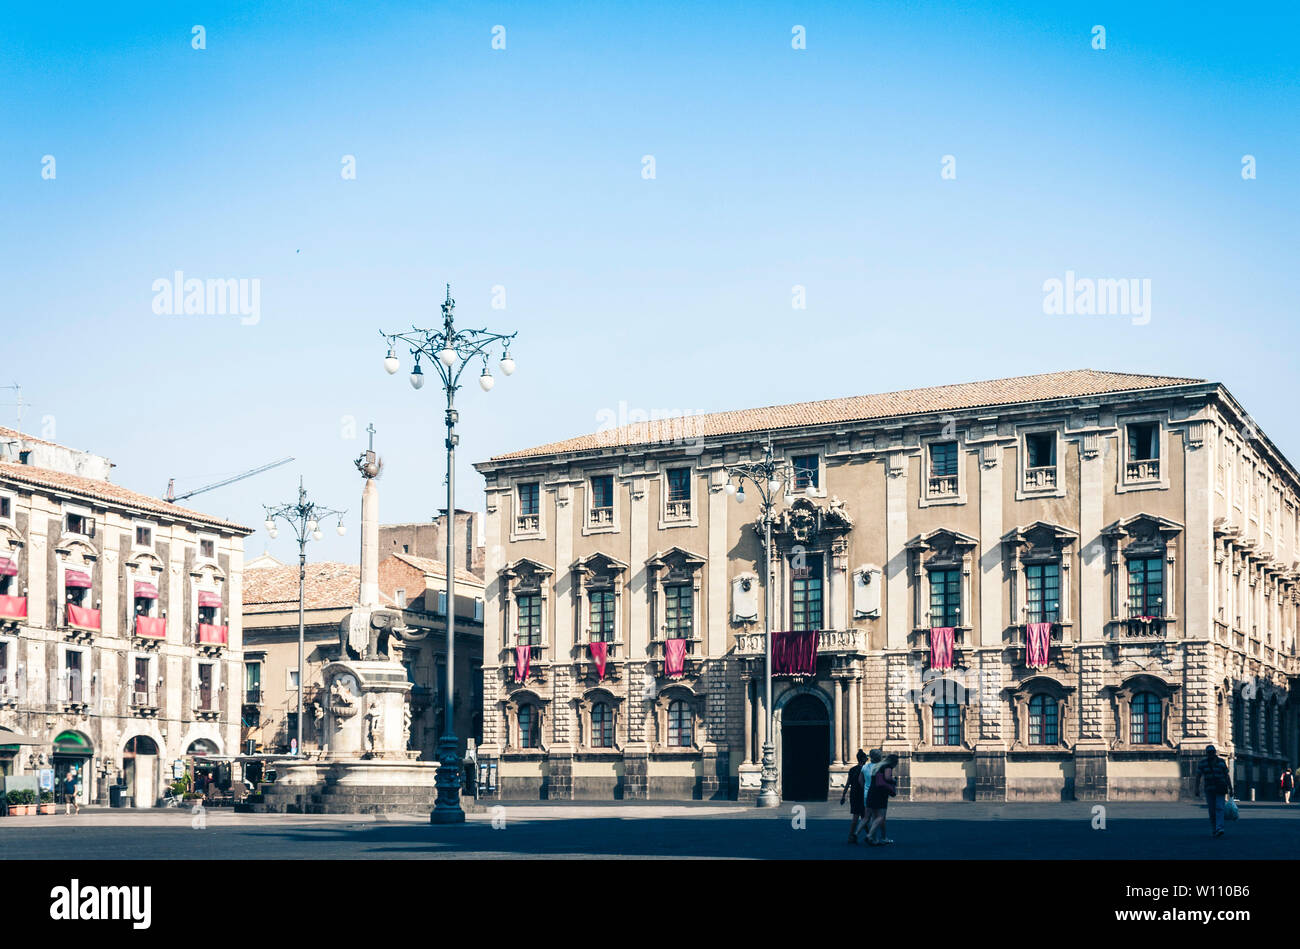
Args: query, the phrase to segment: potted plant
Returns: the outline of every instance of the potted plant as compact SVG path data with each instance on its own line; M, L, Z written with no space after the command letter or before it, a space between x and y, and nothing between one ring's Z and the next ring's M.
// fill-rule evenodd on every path
M53 792L49 791L40 791L39 814L56 814L56 807Z
M36 813L34 792L27 790L13 790L6 793L7 812L9 816L33 815Z

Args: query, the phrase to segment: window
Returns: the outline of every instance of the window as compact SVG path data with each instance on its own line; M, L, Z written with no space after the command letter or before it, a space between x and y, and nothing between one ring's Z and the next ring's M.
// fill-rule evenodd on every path
M590 743L592 747L603 748L611 748L615 746L614 735L614 722L613 711L608 703L598 702L593 705L591 712L591 725L592 731Z
M518 712L519 740L519 748L541 748L541 731L540 714L532 704L520 705Z
M149 526L137 525L135 528L135 543L137 547L152 547L152 530Z
M0 496L0 519L7 520L12 519L12 499L7 496Z
M958 746L961 742L961 729L960 706L953 704L935 704L933 708L933 743L938 746Z
M518 497L518 511L516 519L516 532L535 532L540 530L540 486L538 482L530 482L518 485L517 489Z
M150 674L150 660L145 657L135 657L134 662L134 679L133 690L135 694L133 699L134 704L141 705L148 704L151 689Z
M1055 563L1025 565L1026 589L1026 623L1054 623L1059 621L1060 609L1060 578L1059 565Z
M401 609L405 609L407 605L407 600L405 588L397 588L394 593L394 600L397 607Z
M261 662L246 662L245 667L245 704L261 704L261 674L262 666Z
M80 703L84 701L83 680L83 657L80 651L70 649L65 653L64 662L64 673L67 701L73 703Z
M541 613L541 598L538 594L519 595L516 599L518 617L517 630L517 645L539 646L542 644Z
M198 606L198 623L202 625L216 625L217 621L217 607L213 606Z
M197 697L197 709L202 710L211 710L215 709L214 700L214 686L213 666L208 663L199 663L197 667L197 683L196 687Z
M1056 435L1050 433L1028 433L1025 437L1025 486L1030 489L1043 488L1053 488L1057 485L1056 468Z
M1037 694L1030 699L1029 706L1028 739L1029 745L1054 745L1058 743L1058 706L1055 699L1045 694Z
M615 638L615 600L614 593L610 590L596 590L589 593L590 615L590 639L594 642L612 642Z
M819 486L819 456L815 454L794 456L792 460L794 472L794 490L799 491L817 490Z
M9 643L0 641L0 696L5 696L11 694L14 690L9 678Z
M1126 468L1126 477L1130 480L1154 480L1160 477L1159 455L1160 449L1158 424L1153 422L1130 423L1127 427L1127 442L1128 456Z
M957 569L936 569L930 571L930 626L935 627L955 627L961 625L961 585L961 572Z
M957 444L953 442L940 442L929 445L929 494L939 496L958 495L958 473Z
M681 700L675 700L670 703L668 709L668 746L673 747L691 747L693 739L693 717L688 702Z
M664 588L666 604L665 619L665 638L690 638L693 628L693 587L689 584L675 584Z
M796 631L819 630L823 628L823 559L821 554L804 556L805 566L792 568L791 609L791 617L792 629Z
M1130 727L1130 742L1136 744L1159 744L1162 740L1162 709L1159 697L1151 692L1143 692L1134 696L1131 703Z
M78 513L68 513L65 517L65 533L76 534L91 537L95 536L95 522L94 518Z
M1148 558L1133 558L1128 560L1129 588L1129 615L1134 618L1163 616L1163 561L1159 556Z
M286 675L287 689L290 691L297 691L299 678L297 669L288 669Z
M592 494L592 506L594 509L613 508L613 475L601 475L591 478Z
M199 541L199 553L201 558L210 560L215 559L215 540L208 538L201 538Z
M691 486L689 468L676 468L667 470L667 492L665 514L667 518L685 518L690 516Z

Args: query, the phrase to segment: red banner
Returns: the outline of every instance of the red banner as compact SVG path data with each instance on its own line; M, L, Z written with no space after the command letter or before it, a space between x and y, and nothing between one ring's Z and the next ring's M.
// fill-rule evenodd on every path
M147 638L165 639L166 623L165 618L160 617L136 616L136 635Z
M664 673L671 678L677 678L682 676L684 672L684 664L687 641L683 638L670 638L665 641L665 660Z
M80 607L73 604L66 604L68 625L81 629L99 631L101 627L101 610Z
M527 677L529 671L531 654L531 647L526 645L520 645L515 648L516 657L514 677L514 682L523 682Z
M1043 668L1048 666L1052 623L1031 623L1026 626L1027 634L1027 650L1026 665L1032 668Z
M208 624L198 624L198 642L202 644L219 644L223 645L227 644L227 626Z
M953 668L954 636L954 627L937 627L930 630L930 668L936 670L948 670Z
M608 643L604 642L593 641L588 644L590 652L598 673L598 678L603 678L606 669L608 649Z
M0 619L12 620L27 619L27 598L15 596L0 596Z
M773 632L772 651L772 675L812 676L816 674L817 649L818 631Z

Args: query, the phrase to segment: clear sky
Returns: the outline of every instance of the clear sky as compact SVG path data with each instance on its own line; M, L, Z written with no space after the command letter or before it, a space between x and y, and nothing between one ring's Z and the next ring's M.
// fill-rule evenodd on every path
M387 467L380 489L383 520L424 520L442 505L441 393L383 373L380 329L437 324L443 282L451 282L461 323L519 332L516 374L485 395L472 380L462 396L461 506L482 509L481 480L468 465L496 453L596 429L603 412L720 410L1085 366L1222 380L1296 463L1300 458L1294 375L1300 281L1296 233L1300 186L1300 14L1294 4L1032 3L539 4L301 3L7 4L0 17L1 384L22 384L25 429L112 457L118 483L159 495L174 476L181 491L292 454L299 462L194 499L195 507L258 526L264 503L292 500L300 472L318 502L350 510L348 538L328 537L311 556L356 561L360 481L351 464L373 419ZM1081 277L1150 279L1150 318L1044 314L1044 283L1070 271ZM189 277L260 280L260 318L155 314L153 282L181 270ZM1257 178L1242 179L1243 155L1254 155ZM505 309L492 309L493 286L505 287ZM792 307L793 287L805 287L806 310ZM807 48L792 49L793 27L803 26ZM505 49L492 49L495 26L505 27ZM1094 26L1105 26L1105 49L1094 49ZM271 552L292 555L283 532Z

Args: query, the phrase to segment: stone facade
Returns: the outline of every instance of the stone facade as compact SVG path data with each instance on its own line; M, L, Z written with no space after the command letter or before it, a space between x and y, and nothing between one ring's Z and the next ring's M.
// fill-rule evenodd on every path
M242 640L240 609L245 528L127 490L108 481L109 461L1 429L12 450L0 457L23 460L0 461L0 774L29 775L53 767L60 781L71 767L80 773L82 803L107 802L109 785L125 782L137 806L151 806L161 797L174 763L194 754L234 754L239 737Z
M738 503L729 466L761 459L769 438L792 483L776 507L772 572L773 630L817 630L817 673L773 681L774 735L783 797L817 799L840 786L859 746L900 755L900 793L913 799L1046 800L1170 799L1190 795L1193 764L1212 742L1232 761L1242 794L1273 795L1280 766L1297 756L1297 710L1290 698L1295 673L1300 476L1221 385L1200 380L1079 371L638 425L494 458L477 466L487 481L483 758L496 759L503 798L751 798L757 793L766 723L763 557L757 499ZM666 676L668 640L686 640L682 675ZM938 648L952 629L951 668ZM609 656L602 676L591 642Z

